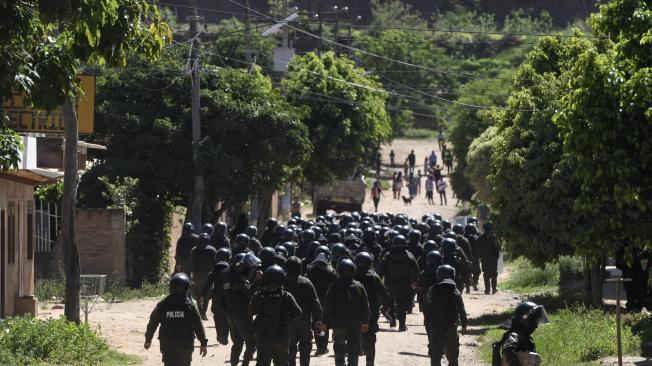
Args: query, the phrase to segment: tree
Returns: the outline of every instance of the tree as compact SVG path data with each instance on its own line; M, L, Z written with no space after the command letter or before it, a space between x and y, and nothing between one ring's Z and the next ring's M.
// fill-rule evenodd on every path
M320 57L312 52L300 57L296 57L290 62L288 75L282 84L283 91L290 103L302 109L304 122L309 129L309 139L313 145L313 151L303 170L303 176L315 185L349 177L364 163L373 156L382 143L388 141L391 135L391 128L385 105L387 95L378 81L365 75L364 70L345 57L338 57L332 52L327 52Z
M652 54L649 49L652 42L652 12L649 1L635 0L614 0L600 6L599 12L591 16L589 23L598 36L608 36L608 40L597 40L594 46L587 49L573 60L572 77L569 81L570 91L565 93L555 120L561 131L564 142L564 150L575 167L574 175L581 185L581 189L575 201L576 206L588 213L592 223L576 240L577 250L593 259L614 253L617 243L627 242L636 247L652 245L650 238L650 217L652 210L652 175L649 170L652 163L652 66Z
M0 124L0 171L5 171L14 168L18 168L20 158L19 153L21 150L20 138L14 131Z
M468 178L471 185L475 191L473 199L480 202L490 203L492 200L492 188L486 178L491 174L491 161L495 146L500 142L496 141L497 127L491 126L480 135L470 145L466 160L468 165L465 174Z
M225 67L244 68L249 67L243 61L245 58L245 50L244 31L245 25L236 18L232 18L223 20L217 24L207 26L211 33L207 35L202 35L202 62L214 65L220 65ZM255 63L266 69L271 69L273 65L273 50L276 45L276 40L272 37L262 37L254 31L251 37L252 45L252 49L256 51L256 58Z
M77 183L77 122L74 107L74 98L81 92L76 78L80 65L95 63L124 66L130 54L135 53L154 58L170 35L167 25L161 21L156 8L141 0L105 0L88 2L80 1L66 2L33 0L29 1L4 1L0 3L0 84L0 99L10 96L14 90L22 91L35 106L50 110L62 105L66 132L66 159L60 242L63 246L64 262L66 277L65 315L69 321L79 322L79 301L80 275L79 256L74 237L74 207Z
M427 22L421 14L403 1L397 0L371 0L372 26L389 27L412 28L427 28Z

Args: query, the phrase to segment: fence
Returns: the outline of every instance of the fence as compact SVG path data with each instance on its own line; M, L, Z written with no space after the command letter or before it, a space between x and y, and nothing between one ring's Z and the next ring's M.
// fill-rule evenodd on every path
M55 204L41 200L36 200L35 221L35 239L36 245L35 249L37 253L46 253L52 251L59 232L60 214L60 210L57 204Z

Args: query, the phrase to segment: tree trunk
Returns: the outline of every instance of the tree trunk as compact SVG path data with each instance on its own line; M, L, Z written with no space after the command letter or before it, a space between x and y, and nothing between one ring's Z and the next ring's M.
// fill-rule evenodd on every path
M259 195L258 200L259 204L258 217L256 218L257 222L258 232L262 234L266 228L267 221L271 216L271 206L273 194L273 191L265 191Z
M77 118L74 106L74 101L71 97L63 104L63 112L65 127L64 184L62 205L61 228L59 237L62 250L66 282L65 297L65 315L68 321L80 324L80 260L74 232L75 224L75 211L78 180L78 133Z
M584 263L584 303L589 306L598 307L602 305L602 288L603 270L602 259L592 260L585 258Z

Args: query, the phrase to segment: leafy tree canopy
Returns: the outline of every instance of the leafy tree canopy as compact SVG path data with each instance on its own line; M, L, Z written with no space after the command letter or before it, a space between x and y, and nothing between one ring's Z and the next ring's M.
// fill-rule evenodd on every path
M363 163L376 152L381 143L388 141L391 135L391 126L385 107L387 95L378 81L366 75L364 70L345 57L337 57L330 51L321 56L311 53L293 59L289 66L288 77L282 82L282 89L290 103L302 109L304 122L308 127L310 140L313 145L312 155L304 167L303 174L310 182L319 184L348 177Z

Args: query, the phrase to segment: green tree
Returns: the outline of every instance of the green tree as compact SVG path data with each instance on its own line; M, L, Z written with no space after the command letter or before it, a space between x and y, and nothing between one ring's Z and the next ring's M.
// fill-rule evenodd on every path
M477 201L487 203L492 202L492 189L487 178L491 173L491 161L495 146L499 143L496 141L497 127L491 126L474 140L469 147L469 151L466 158L467 166L465 173L469 181L475 192L472 198Z
M51 110L62 105L66 132L66 160L60 241L63 246L64 262L66 277L65 315L69 321L79 322L79 302L80 274L79 255L74 238L74 212L77 184L77 120L74 108L74 100L81 91L76 76L82 65L100 63L124 67L129 56L134 53L152 58L156 57L170 35L167 25L161 21L156 7L143 0L114 0L62 2L56 1L15 1L9 0L0 2L0 76L0 99L10 96L14 90L23 92L35 106Z
M372 21L372 25L380 27L420 28L427 28L427 22L421 14L403 1L397 0L372 0L371 3Z
M244 23L235 18L231 18L220 21L217 25L208 25L209 35L202 35L202 56L206 64L218 65L226 67L243 68L249 67L241 61L245 59ZM254 28L251 35L252 45L252 49L256 51L255 59L255 63L266 69L270 69L273 65L273 50L276 45L276 40L272 37L263 37Z
M652 65L651 47L652 43L652 9L649 1L635 0L615 0L600 6L599 12L591 16L589 23L598 36L607 36L607 40L601 40L574 59L572 71L573 76L569 81L570 90L564 95L555 121L561 130L564 141L564 150L575 167L574 175L582 187L574 204L591 216L591 224L577 239L578 250L594 258L614 253L616 243L627 242L637 246L648 246L652 244L650 237L650 220L652 209L652 176L650 168L652 161Z
M379 82L368 76L348 58L335 56L331 51L320 56L310 53L293 59L289 66L288 77L282 82L282 89L290 103L302 109L304 115L303 120L309 130L309 138L313 145L313 151L303 170L303 174L311 183L320 184L350 176L376 152L381 143L388 141L391 135L391 126L385 107L387 95Z

